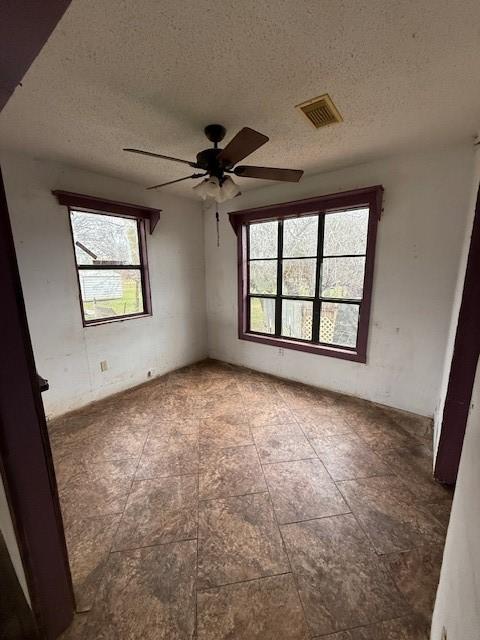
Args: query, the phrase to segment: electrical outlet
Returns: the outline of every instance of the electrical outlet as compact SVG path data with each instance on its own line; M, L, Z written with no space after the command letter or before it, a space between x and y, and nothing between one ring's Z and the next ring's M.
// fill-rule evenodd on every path
M155 370L153 368L147 371L147 378L152 378L154 375Z
M108 362L105 360L100 362L100 368L102 372L104 372L108 370Z
M441 640L447 640L447 632L445 627L442 628L442 633Z
M283 356L284 354L284 349L280 347L278 349L278 354L279 356Z

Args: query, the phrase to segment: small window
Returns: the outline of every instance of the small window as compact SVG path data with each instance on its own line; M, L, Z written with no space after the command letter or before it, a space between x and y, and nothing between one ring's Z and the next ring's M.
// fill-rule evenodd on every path
M278 346L365 362L373 275L374 253L377 223L381 208L381 186L363 190L230 214L231 221L239 237L239 264L240 338Z
M70 207L70 217L80 294L81 309L85 325L100 323L151 314L148 292L148 275L146 269L145 223L144 219L80 210Z

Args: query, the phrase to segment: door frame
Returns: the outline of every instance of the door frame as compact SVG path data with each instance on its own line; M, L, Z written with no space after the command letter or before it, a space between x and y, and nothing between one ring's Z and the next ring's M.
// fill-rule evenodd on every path
M0 169L0 289L2 293L2 311L0 315L0 334L2 338L2 352L0 362L0 470L24 571L38 636L43 639L54 640L68 627L73 618L74 598L66 545L46 422L32 349L3 180ZM40 3L28 0L3 3L0 25L0 110L6 104L68 7L71 0L44 0Z
M480 352L480 189L478 188L477 197L464 283L449 377L434 471L434 477L440 482L453 485L456 481L470 407L471 399Z
M0 469L25 574L31 602L40 637L54 640L72 622L74 607L74 598L60 506L46 422L27 321L2 175L0 170L0 288L5 309L0 314L0 334L2 338L2 359L0 367Z

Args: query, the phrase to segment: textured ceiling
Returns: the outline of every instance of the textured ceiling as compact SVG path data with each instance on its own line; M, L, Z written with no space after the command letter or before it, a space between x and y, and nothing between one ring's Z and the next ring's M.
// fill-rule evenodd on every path
M301 168L309 174L405 150L438 146L473 136L480 121L480 2L474 0L252 0L75 0L0 116L0 138L3 146L149 185L189 174L181 165L122 152L122 146L132 146L189 159L208 144L201 131L210 122L224 123L228 130L227 139L243 126L249 126L269 135L271 141L247 159L248 163ZM293 106L327 91L332 96L345 122L316 131ZM190 196L193 181L166 188ZM243 188L261 186L261 181L238 179Z

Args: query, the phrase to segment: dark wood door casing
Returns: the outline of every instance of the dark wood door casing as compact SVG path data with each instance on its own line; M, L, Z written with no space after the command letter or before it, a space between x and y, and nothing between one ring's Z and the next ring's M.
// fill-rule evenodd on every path
M478 189L475 212L460 309L443 415L434 473L436 479L447 484L454 484L456 481L477 367L480 353L480 190Z
M29 332L3 180L0 171L0 289L2 293L2 306L0 314L0 335L2 339L2 349L0 362L0 471L7 498L27 583L38 636L43 639L54 640L70 623L73 616L74 600L62 521L45 419ZM4 106L21 81L72 0L16 0L2 3L0 26L0 110Z

